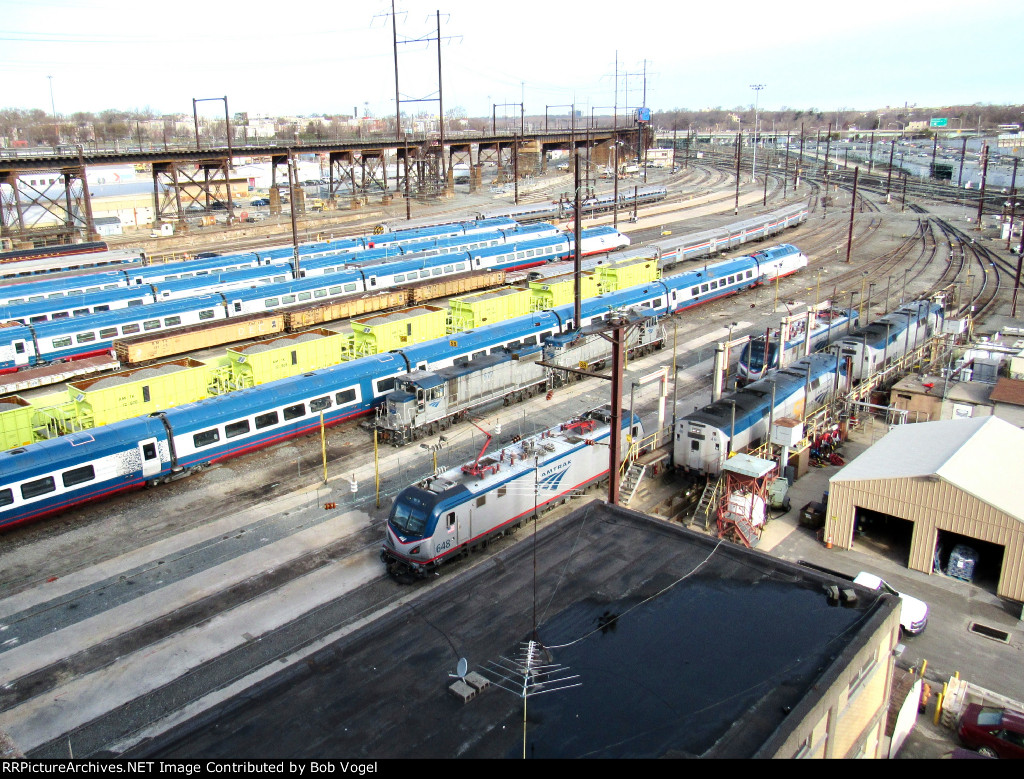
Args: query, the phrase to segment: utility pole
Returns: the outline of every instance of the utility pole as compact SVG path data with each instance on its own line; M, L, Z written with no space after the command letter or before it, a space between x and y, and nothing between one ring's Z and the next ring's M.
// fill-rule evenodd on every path
M874 138L875 136L873 131L870 136L869 159L868 174L871 174L873 167L873 156Z
M787 130L787 136L786 153L785 157L783 178L784 186L784 200L786 199L788 192L788 177L790 137L791 133Z
M581 259L581 206L579 169L576 150L572 150L574 173L574 295L574 317L573 321L574 327L577 331L581 328L581 307L582 289L581 274L582 270ZM613 395L613 409L616 401Z
M799 184L799 178L803 163L804 145L804 124L802 121L800 132L800 144L798 160L794 172L794 190L797 191Z
M756 180L756 165L758 138L758 114L759 92L766 86L763 84L753 84L749 87L755 91L755 110L753 134L753 149L752 172L752 182Z
M1011 212L1006 245L1006 250L1010 249L1012 237L1012 232L1015 219L1016 203L1016 191L1015 184L1019 160L1016 156L1014 160L1011 182Z
M962 176L966 152L967 140L966 136L963 140L962 145L961 158L959 168L957 188L958 188L958 199L959 197L959 191L961 186L962 180Z
M891 191L891 182L893 167L893 162L895 146L895 138L891 142L890 154L888 166L888 172L886 188L886 197L888 201Z
M439 10L436 12L437 32L437 37L436 41L438 58L438 90L439 112L439 138L440 176L442 181L446 181L445 158L444 112L443 107L443 90L440 29L440 15ZM518 205L518 194L515 201Z
M394 0L391 0L391 13L393 33L393 54L394 60L395 82L396 120L396 142L402 138L400 112L399 79L397 39L397 22L395 12L395 5ZM406 183L407 199L408 202L408 180ZM408 165L408 159L406 156L406 165ZM408 170L406 174L408 177Z
M289 148L288 152L287 165L289 188L290 216L293 246L293 274L296 279L301 278L300 259L297 232L297 226L296 209L297 205L296 192L297 171L295 169L295 162L293 150Z
M859 167L855 167L853 186L853 192L851 202L850 220L849 224L848 241L846 256L846 262L848 265L851 261L854 221L858 183Z
M742 133L738 131L736 144L737 148L736 153L736 183L735 196L734 215L738 215L740 180L741 151L742 139Z
M988 144L983 144L982 153L982 173L977 216L977 230L981 231L986 186L988 159Z

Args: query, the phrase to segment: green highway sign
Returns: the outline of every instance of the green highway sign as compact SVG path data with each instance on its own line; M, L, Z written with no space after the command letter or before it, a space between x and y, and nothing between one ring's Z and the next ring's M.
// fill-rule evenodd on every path
M948 123L948 118L930 118L930 127L935 128L946 127Z

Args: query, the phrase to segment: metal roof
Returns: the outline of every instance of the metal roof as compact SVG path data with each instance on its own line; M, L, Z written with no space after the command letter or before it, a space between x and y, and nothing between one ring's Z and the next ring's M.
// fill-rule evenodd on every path
M1014 454L1024 448L1024 431L998 417L989 416L902 425L897 427L832 477L830 483L905 478L919 478L944 481L1024 523L1024 508L1019 499L1019 485L1024 482L1024 463Z

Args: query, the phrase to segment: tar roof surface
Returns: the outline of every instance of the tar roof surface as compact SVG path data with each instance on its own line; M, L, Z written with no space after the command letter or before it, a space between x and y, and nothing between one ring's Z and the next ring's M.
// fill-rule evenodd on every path
M875 630L898 603L887 595L846 608L828 605L822 584L828 577L625 510L594 502L542 530L536 539L538 638L553 648L553 659L581 677L582 686L529 699L528 754L532 756L750 756L772 751L816 702L816 685L828 686L860 645L860 632ZM522 749L522 700L492 685L465 705L447 692L459 656L468 658L470 671L516 653L520 642L532 636L534 541L529 536L468 570L465 564L451 564L434 587L379 620L284 671L261 688L151 745L150 757L519 757Z

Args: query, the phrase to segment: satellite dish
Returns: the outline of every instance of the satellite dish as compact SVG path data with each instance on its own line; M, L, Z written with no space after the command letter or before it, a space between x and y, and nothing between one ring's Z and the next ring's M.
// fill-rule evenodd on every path
M455 678L464 679L468 671L468 662L466 658L461 658L458 660L456 674L449 674L450 677Z

